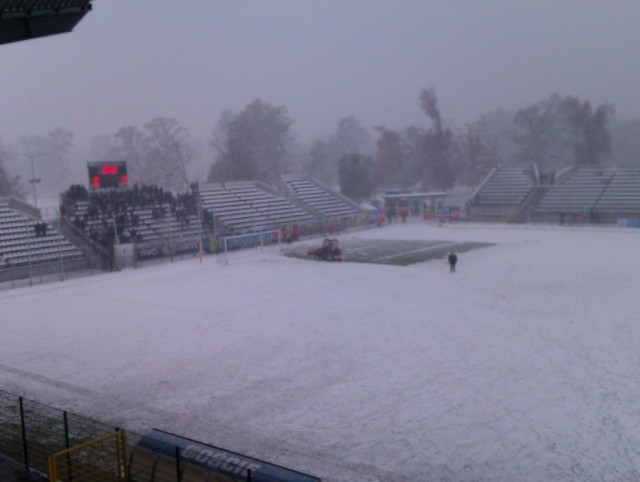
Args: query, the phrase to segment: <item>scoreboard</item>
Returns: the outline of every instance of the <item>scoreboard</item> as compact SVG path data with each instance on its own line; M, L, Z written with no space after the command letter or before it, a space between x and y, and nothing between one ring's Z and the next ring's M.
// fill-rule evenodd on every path
M105 188L122 188L127 187L127 173L126 162L121 161L119 162L100 162L88 163L89 186L94 189Z

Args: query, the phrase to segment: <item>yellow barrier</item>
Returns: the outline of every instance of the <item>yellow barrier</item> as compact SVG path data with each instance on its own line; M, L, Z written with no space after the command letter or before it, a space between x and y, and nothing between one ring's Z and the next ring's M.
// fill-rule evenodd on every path
M126 468L126 435L124 431L119 430L48 456L49 482L128 482L128 476Z

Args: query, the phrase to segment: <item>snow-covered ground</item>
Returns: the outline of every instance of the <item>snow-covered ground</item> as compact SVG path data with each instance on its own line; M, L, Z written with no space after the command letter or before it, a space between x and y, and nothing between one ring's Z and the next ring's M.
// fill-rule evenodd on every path
M490 242L496 245L461 253L457 273L450 275L444 259L403 267L368 264L315 262L286 257L275 248L232 253L226 266L209 257L178 262L0 292L0 388L142 433L156 427L313 474L329 482L382 481L624 481L640 479L640 230L459 224L441 227L419 224L393 226L351 234L360 238L443 240Z

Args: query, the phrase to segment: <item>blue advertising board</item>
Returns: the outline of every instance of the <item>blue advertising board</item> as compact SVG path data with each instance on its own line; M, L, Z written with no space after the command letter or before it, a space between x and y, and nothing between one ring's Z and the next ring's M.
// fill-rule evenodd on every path
M618 222L619 225L624 227L633 228L640 228L640 219L620 219Z
M240 480L256 482L320 482L319 478L223 449L159 430L155 429L140 439L136 447L161 456L175 460L178 456L180 465L187 464L205 469L209 472L226 476L232 480Z

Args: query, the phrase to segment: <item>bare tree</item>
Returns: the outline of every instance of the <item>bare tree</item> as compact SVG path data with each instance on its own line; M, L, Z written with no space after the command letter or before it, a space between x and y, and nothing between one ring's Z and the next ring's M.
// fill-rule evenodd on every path
M599 164L611 159L611 137L608 126L609 120L613 113L613 107L606 104L601 105L593 111L589 101L581 102L573 97L567 97L563 105L576 132L576 137L574 146L575 162L590 165Z
M612 141L612 151L615 163L619 165L631 165L636 166L640 165L640 119L634 119L627 121L619 121L614 122L611 129Z
M335 179L335 175L332 168L327 142L323 140L317 140L312 146L309 151L309 162L304 173L308 176L316 178L328 184L332 183Z
M290 149L293 139L290 129L293 122L288 116L286 107L274 107L257 98L237 115L229 111L223 113L212 136L211 143L215 153L214 162L209 174L209 180L232 180L236 179L275 181L279 175L289 171Z
M190 140L188 129L180 125L175 118L154 118L141 128L130 126L122 127L112 136L100 136L94 140L92 151L99 161L125 161L127 165L127 170L130 183L154 184L181 192L187 191L189 187L188 168L194 156L194 148Z
M499 150L498 141L487 129L482 118L479 121L468 125L460 140L460 160L459 165L458 178L462 183L470 186L479 183L490 171L493 167L501 161Z
M452 130L444 125L437 102L437 98L434 88L423 90L420 94L420 103L424 112L432 120L432 125L424 135L422 160L416 170L425 186L441 189L447 189L452 187L455 181L455 170L453 164L455 145Z
M236 115L230 111L223 112L213 133L211 143L215 153L215 158L210 170L208 178L209 181L219 181L248 180L257 178L258 167L254 155L249 147L250 141L243 136L244 131L235 125Z
M287 155L287 147L292 136L290 129L293 122L288 116L287 109L282 106L274 107L257 99L240 113L234 126L245 139L250 139L250 148L253 152L259 171L259 176L271 180L276 176L287 171L286 161Z
M151 179L146 170L146 159L148 148L144 132L140 129L132 126L127 126L119 129L112 138L112 144L110 148L107 152L107 157L101 160L108 161L125 161L127 164L127 173L131 183L150 183Z
M194 154L193 148L189 141L189 132L173 118L155 118L144 125L145 132L144 141L145 154L144 170L150 181L154 183L183 193L189 189L188 168Z
M371 179L372 167L372 159L359 154L352 154L341 157L339 161L339 180L341 193L350 198L357 201L363 201L369 199L373 191L373 184Z
M336 126L336 130L324 140L318 140L312 147L309 153L315 173L314 175L328 184L332 184L338 181L339 162L342 157L354 154L369 155L372 153L372 146L371 137L368 131L363 127L355 116L348 116L339 120Z
M614 109L605 103L593 111L589 101L582 101L572 96L562 97L555 94L547 99L519 110L514 117L515 139L520 148L519 159L540 164L543 170L556 169L571 162L582 164L599 164L611 158L611 136L609 130L609 121Z
M52 130L45 136L39 135L24 137L19 140L22 147L22 153L29 161L31 171L29 182L39 183L39 190L49 195L58 193L67 187L70 176L69 158L73 144L73 133L59 127Z
M8 173L6 166L6 162L10 156L9 150L5 147L0 140L0 197L11 196L22 197L21 182L19 176L13 176Z
M403 141L400 134L393 130L389 130L383 126L379 126L374 129L378 132L379 137L376 145L377 147L374 168L373 178L376 185L381 186L401 182L403 172L406 167L403 145Z

